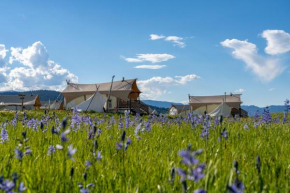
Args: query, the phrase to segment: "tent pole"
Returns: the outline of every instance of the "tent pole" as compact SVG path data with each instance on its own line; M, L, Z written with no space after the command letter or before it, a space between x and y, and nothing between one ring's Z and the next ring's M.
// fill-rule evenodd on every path
M86 110L86 113L89 107L90 107L91 103L93 100L95 96L98 91L98 88L100 87L97 87L96 91L93 96Z
M112 80L109 93L107 100L106 106L106 110L108 113L108 105L109 107L108 102L110 101L110 97L113 83L113 80L115 76L114 74L112 77Z

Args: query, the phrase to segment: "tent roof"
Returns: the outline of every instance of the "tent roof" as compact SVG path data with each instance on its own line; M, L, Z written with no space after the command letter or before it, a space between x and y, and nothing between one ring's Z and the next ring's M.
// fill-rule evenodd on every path
M224 102L231 107L238 108L240 108L241 102L242 104L241 98L241 94L234 94L232 95L225 95L207 96L189 96L190 104L190 105L193 111L194 110L200 107L205 105L216 104L220 104Z
M225 95L207 96L190 96L190 104L195 103L206 103L210 104L226 102L242 103L241 98L241 94L233 94L232 96L230 95Z
M0 95L0 105L9 106L20 106L22 105L22 101L18 95ZM25 106L34 105L38 105L40 106L39 98L38 95L26 95L23 100L23 105Z
M102 94L109 94L110 89L111 85L111 81L106 83L85 84L83 84L69 83L62 93L65 98L67 103L71 101L80 96L91 94L94 94L98 87L98 91ZM130 80L115 81L113 82L111 95L124 100L128 100L127 99L131 93L139 95L141 92L138 88L137 86L136 79L128 79Z

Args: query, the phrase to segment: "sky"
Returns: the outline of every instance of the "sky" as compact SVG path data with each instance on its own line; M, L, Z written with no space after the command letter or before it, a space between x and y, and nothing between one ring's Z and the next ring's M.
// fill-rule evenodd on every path
M195 96L212 95L221 95L225 93L242 93L243 104L260 106L273 105L283 105L285 100L290 98L290 14L289 10L290 1L245 0L241 1L226 0L190 1L154 0L138 1L128 0L92 1L17 1L0 1L0 90L25 90L48 89L61 90L65 88L66 81L82 83L94 83L109 82L114 74L116 80L137 78L139 87L142 92L141 99L148 99L175 102L188 102L188 94Z

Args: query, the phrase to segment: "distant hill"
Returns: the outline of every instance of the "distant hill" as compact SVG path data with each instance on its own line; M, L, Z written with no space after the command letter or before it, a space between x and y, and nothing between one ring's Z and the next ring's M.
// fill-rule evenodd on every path
M258 110L260 114L262 114L265 108L266 107L259 107L252 105L242 105L242 108L248 112L250 116L255 114L257 110ZM268 107L270 108L269 109L271 113L276 113L283 112L285 111L285 107L282 105L272 105Z
M57 99L58 96L58 100L63 100L63 96L58 91L46 90L37 90L35 91L28 91L22 92L14 91L10 91L0 92L0 95L19 95L17 94L24 93L26 95L39 95L40 100L42 101L46 101L50 100L52 101Z

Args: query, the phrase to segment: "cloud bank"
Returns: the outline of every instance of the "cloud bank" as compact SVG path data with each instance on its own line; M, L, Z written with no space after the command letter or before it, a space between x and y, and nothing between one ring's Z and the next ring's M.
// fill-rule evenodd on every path
M71 73L66 69L52 60L50 60L49 55L45 46L39 41L34 43L26 48L16 47L11 47L10 51L9 64L4 62L4 66L0 71L1 75L5 77L5 79L0 78L1 80L1 90L24 90L45 89L62 90L66 85L66 79L70 79L73 83L78 81L78 77ZM5 46L0 46L0 62L4 59L6 55L5 50Z
M140 80L138 81L138 85L142 91L142 97L146 98L147 99L151 99L155 100L159 98L161 96L169 92L167 90L171 87L183 85L187 84L187 83L196 79L200 78L200 77L194 74L190 74L190 75L183 76L167 77L153 77L149 79L145 80Z

